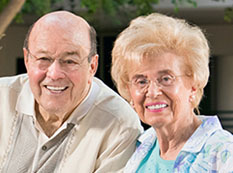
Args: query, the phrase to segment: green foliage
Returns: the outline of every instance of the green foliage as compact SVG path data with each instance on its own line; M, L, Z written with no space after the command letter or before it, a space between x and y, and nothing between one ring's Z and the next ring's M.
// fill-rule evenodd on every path
M225 11L224 20L230 23L232 22L233 18L233 8L227 8Z
M62 0L26 0L26 1L21 11L21 13L27 14L30 13L35 14L39 16L40 16L49 12L52 11L52 5L60 1L64 1Z
M225 9L224 20L230 23L233 22L233 6ZM227 0L211 0L214 1L220 2L219 1L225 2Z
M120 9L125 8L123 7L131 5L130 6L135 8L136 15L145 15L154 11L152 6L157 4L161 1L159 0L81 0L81 6L86 8L88 10L88 14L93 15L94 15L97 11L102 10L107 14L108 14L114 17ZM196 0L170 0L174 7L175 12L178 12L180 7L185 4L187 5L188 4L196 8L197 4ZM233 7L230 7L225 10L224 20L228 22L232 22L233 20ZM214 1L220 1L224 2L226 0L211 0Z
M145 15L149 13L153 12L153 5L159 4L160 0L80 0L81 2L81 7L83 7L87 9L89 15L93 15L98 11L102 11L109 15L114 16L119 12L119 9L123 9L128 6L134 7L133 8L136 16L137 15ZM63 0L26 0L26 1L20 13L16 16L15 20L18 22L22 22L22 18L23 14L35 14L38 16L40 16L53 10L52 5L58 2L65 1ZM184 4L189 4L194 7L197 7L197 3L196 0L170 0L173 5L174 3L174 9L177 13L178 12L180 7ZM229 22L231 22L233 18L233 8L231 7L227 8L225 14L224 19ZM0 12L1 12L10 0L0 0ZM214 1L222 1L224 2L226 0L211 0Z
M26 1L21 11L16 15L15 19L17 23L23 22L22 16L24 15L22 14L34 14L38 16L42 16L42 15L51 11L52 11L52 5L60 1L64 1L62 0L26 0ZM0 0L0 12L1 12L10 0Z
M132 3L130 4L136 6L137 10L137 15L145 15L149 13L153 12L153 10L152 5L154 4L158 4L159 2L159 0L133 0L129 3Z
M0 0L0 13L6 5L9 1L10 0Z
M179 10L179 6L185 3L191 4L193 7L197 7L197 2L194 0L171 0L171 3L174 4L174 8L175 12L178 12Z
M161 1L157 0L81 0L81 6L87 8L89 14L90 13L94 13L98 10L102 10L108 14L112 15L116 14L119 9L122 8L127 5L130 5L136 8L136 11L137 15L145 15L149 13L153 12L153 5L157 4ZM190 4L195 7L197 6L197 4L195 0L171 0L175 7L175 10L178 11L179 5L180 5L185 2Z
M86 7L88 11L88 13L95 13L97 9L99 9L101 7L99 1L102 1L100 0L82 0L81 3L81 7Z
M51 7L50 6L51 4L50 0L43 1L35 0L27 0L24 5L21 12L24 13L34 13L38 15L44 14L50 11Z

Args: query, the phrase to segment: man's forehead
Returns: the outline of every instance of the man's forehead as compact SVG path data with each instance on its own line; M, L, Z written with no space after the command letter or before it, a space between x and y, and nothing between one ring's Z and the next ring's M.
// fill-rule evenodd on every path
M30 45L30 40L32 40L32 43L38 44L37 43L36 41L46 39L44 40L50 39L57 38L56 40L60 41L59 45L63 43L62 39L64 40L68 40L73 43L78 45L89 52L91 46L90 41L90 30L89 32L90 27L83 19L77 16L72 16L71 19L69 17L66 21L66 18L61 18L60 19L61 15L50 15L38 20L35 24L30 35L29 39L29 43ZM47 42L46 40L45 43Z
M81 32L84 34L89 35L90 26L89 25L85 20L78 16L72 15L74 14L60 13L56 14L49 14L44 16L37 21L34 26L32 30L45 30L53 27L54 31L59 30L63 30L69 32Z
M43 23L50 24L52 23L65 25L67 24L72 25L70 24L75 24L82 27L90 28L89 24L81 17L73 14L69 12L65 11L59 11L55 12L49 13L41 17L36 23Z

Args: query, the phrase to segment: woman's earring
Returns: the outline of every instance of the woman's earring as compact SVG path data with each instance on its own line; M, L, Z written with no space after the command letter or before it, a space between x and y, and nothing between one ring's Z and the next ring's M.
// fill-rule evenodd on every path
M197 91L196 87L192 87L191 96L190 94L189 101L193 104L194 101L195 103L195 98Z
M130 102L131 107L135 108L134 107L134 103L132 99Z
M191 95L189 99L190 102L193 102L195 99L195 95Z

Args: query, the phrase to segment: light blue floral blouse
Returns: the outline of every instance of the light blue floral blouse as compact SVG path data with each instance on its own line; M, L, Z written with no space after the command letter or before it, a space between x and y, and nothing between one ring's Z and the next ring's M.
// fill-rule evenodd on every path
M219 172L222 173L233 173L233 135L225 130L223 130L219 120L218 120L217 116L198 116L202 121L202 123L196 130L183 147L176 159L172 172L177 173L211 173ZM130 159L127 164L124 171L126 173L135 173L143 159L144 159L151 149L157 139L155 131L153 128L150 128L141 135L138 140L139 144L135 152Z

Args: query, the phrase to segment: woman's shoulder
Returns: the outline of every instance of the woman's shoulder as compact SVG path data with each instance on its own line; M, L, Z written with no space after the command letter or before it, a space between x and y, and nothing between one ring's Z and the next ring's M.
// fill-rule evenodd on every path
M203 125L203 129L208 132L208 138L207 143L232 143L233 145L233 134L232 134L228 131L222 128L221 122L217 116L205 116L205 118L202 125Z
M206 153L213 153L210 155L214 155L223 163L224 163L223 165L227 164L228 161L232 162L233 160L233 135L229 132L228 131L223 129L224 128L218 128L209 136L202 150L203 151Z
M210 143L214 144L219 143L226 144L226 146L230 145L230 143L232 147L233 145L233 135L229 132L227 130L221 129L219 129L215 131L209 138L207 143Z
M209 146L213 146L210 148L214 148L218 146L222 146L217 148L219 149L222 148L222 149L229 146L233 147L233 135L229 132L228 131L223 129L221 125L221 123L217 116L202 116L201 118L203 122L196 132L195 137L196 140L204 144L202 145Z
M222 171L219 172L229 172L233 171L233 164L232 166L233 158L233 135L229 132L223 129L218 129L212 134L206 142L206 143L203 149L202 148L203 156L204 156L208 158L209 157L211 162L211 159L214 155L214 157L216 161L217 169Z

